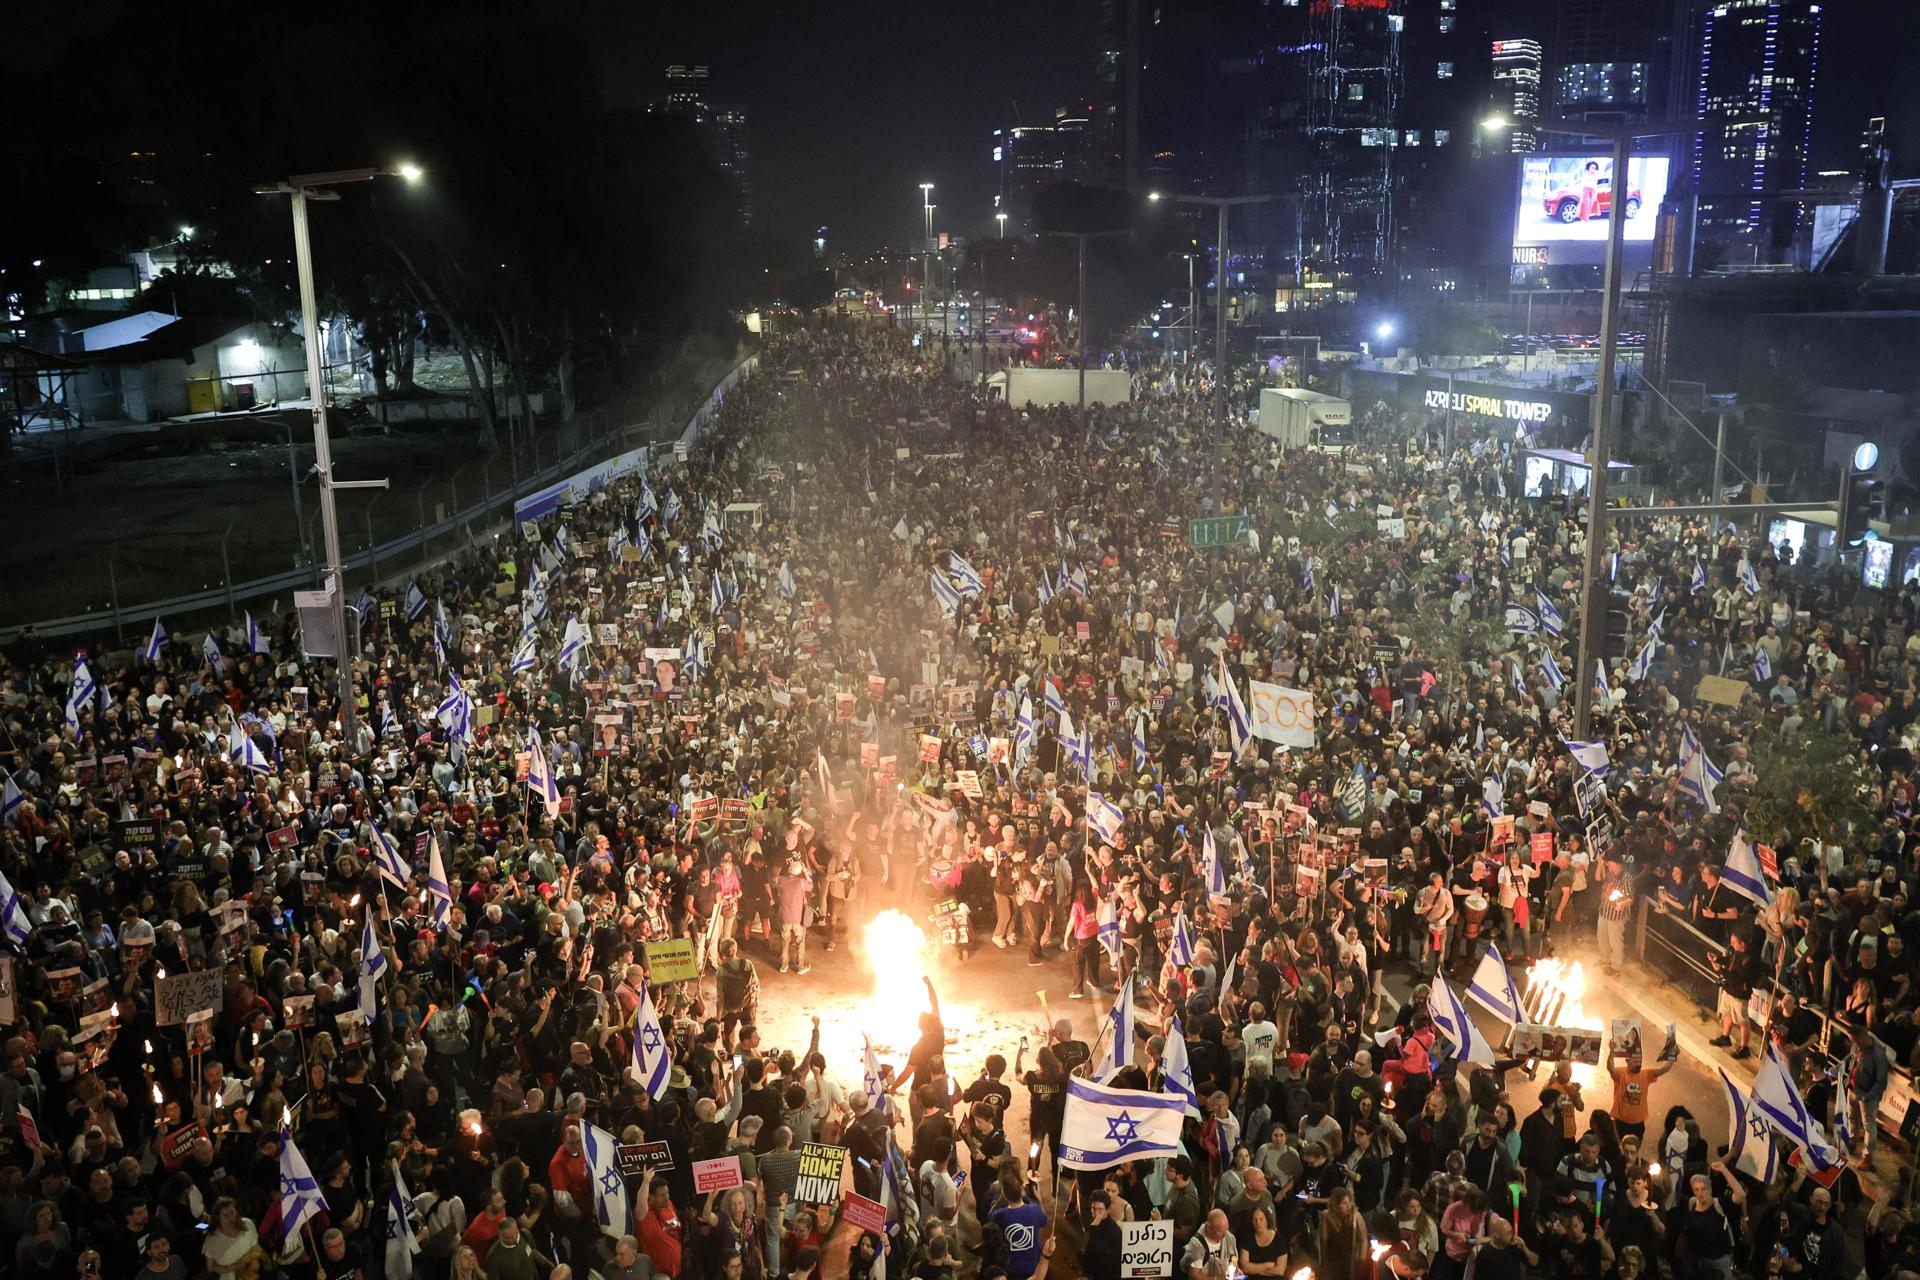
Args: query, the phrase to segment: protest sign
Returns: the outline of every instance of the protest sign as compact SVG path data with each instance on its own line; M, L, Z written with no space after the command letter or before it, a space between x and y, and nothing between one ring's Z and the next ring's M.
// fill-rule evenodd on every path
M1173 1267L1173 1224L1169 1219L1133 1221L1121 1224L1122 1248L1120 1275L1127 1280L1143 1280L1171 1276Z
M680 938L646 943L646 958L650 979L656 983L696 980L698 975L691 939Z
M807 1142L802 1145L793 1200L802 1204L825 1204L837 1202L840 1198L847 1155L847 1147Z
M615 1161L618 1172L624 1176L640 1176L649 1168L659 1171L671 1170L675 1167L668 1144L662 1140L632 1144L621 1144L615 1150Z
M1253 737L1295 748L1309 748L1315 745L1316 712L1310 692L1250 680L1247 708Z
M695 1161L692 1166L696 1195L702 1195L743 1186L739 1156L727 1156L708 1160Z
M843 1201L842 1218L863 1230L884 1234L886 1229L885 1206L853 1191L848 1191Z
M224 970L211 968L155 978L154 1017L156 1026L172 1026L185 1024L193 1013L218 1010L222 998Z

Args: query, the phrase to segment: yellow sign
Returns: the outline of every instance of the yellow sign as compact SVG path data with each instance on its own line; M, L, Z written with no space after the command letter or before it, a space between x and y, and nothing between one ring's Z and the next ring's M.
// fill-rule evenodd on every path
M645 948L650 980L656 983L697 980L698 974L692 940L683 938L647 943Z
M1698 695L1704 701L1732 707L1739 706L1749 688L1748 682L1719 676L1708 675L1702 677L1697 689Z

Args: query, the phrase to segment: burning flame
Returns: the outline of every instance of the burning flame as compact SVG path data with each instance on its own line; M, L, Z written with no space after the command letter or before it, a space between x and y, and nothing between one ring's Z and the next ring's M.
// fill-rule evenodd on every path
M927 938L925 932L906 914L896 909L887 909L866 925L864 933L866 962L872 974L874 1005L892 1019L927 1007L923 981L927 974ZM903 1023L903 1043L911 1043L917 1033L911 1021Z
M164 1102L163 1092L160 1086L156 1083L151 1088L151 1092L153 1101L156 1106L161 1106Z
M1583 1001L1588 982L1580 961L1567 962L1556 958L1546 958L1535 962L1529 970L1521 1001L1524 1020L1533 1024L1572 1028L1600 1028L1601 1024L1584 1010Z

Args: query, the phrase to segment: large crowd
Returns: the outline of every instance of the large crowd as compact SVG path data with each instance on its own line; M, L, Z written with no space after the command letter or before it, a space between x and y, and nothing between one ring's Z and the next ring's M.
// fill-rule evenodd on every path
M366 592L350 734L330 663L303 660L292 618L241 618L212 636L154 634L132 652L21 641L0 671L6 786L0 1072L0 1269L25 1280L216 1276L798 1280L828 1276L1121 1280L1123 1223L1167 1220L1181 1280L1294 1275L1504 1280L1920 1273L1920 1234L1884 1195L1862 1236L1863 1183L1849 1164L1732 1162L1739 1134L1651 1100L1671 1055L1609 1047L1597 1089L1582 1090L1571 1061L1470 1060L1434 1008L1497 945L1508 962L1576 954L1619 967L1625 923L1647 901L1712 941L1729 1050L1786 1053L1814 1117L1865 1161L1888 1077L1914 1053L1913 771L1920 588L1867 599L1743 532L1679 518L1622 528L1609 565L1635 640L1609 663L1593 740L1569 744L1573 631L1509 627L1511 605L1575 622L1584 522L1576 504L1524 496L1510 449L1476 438L1422 454L1403 439L1366 439L1343 454L1294 451L1240 428L1213 462L1204 387L1076 414L983 401L890 334L813 331L779 337L689 447L390 590ZM990 1055L977 1080L950 1077L937 990L909 1053L868 1067L762 1037L768 1010L798 1001L881 904L942 925L953 966L1056 965L1091 1016L1128 997L1131 1044L1061 1019ZM1870 761L1878 828L1779 853L1767 893L1733 892L1720 874L1755 777L1752 737L1818 727ZM1058 1163L1069 1078L1162 1092L1172 1056L1195 1099L1176 1153L1083 1170ZM1238 717L1254 681L1310 693L1318 713L1310 747L1248 735ZM806 1146L845 1147L849 1188L884 1208L884 1233L802 1185ZM1733 705L1700 697L1702 678L1766 662L1767 683ZM1225 547L1189 547L1188 519L1244 513L1253 533ZM732 1157L736 1184L705 1191L695 1164ZM704 981L656 974L677 939ZM1747 1013L1754 989L1782 992L1757 1034Z

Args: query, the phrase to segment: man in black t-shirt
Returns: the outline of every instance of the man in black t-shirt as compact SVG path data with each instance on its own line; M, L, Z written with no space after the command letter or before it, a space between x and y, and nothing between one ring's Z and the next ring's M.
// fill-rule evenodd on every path
M1731 1056L1740 1060L1749 1056L1748 1040L1750 1032L1747 1005L1759 972L1757 958L1749 952L1745 931L1734 931L1728 939L1731 949L1717 962L1721 972L1721 981L1718 1008L1723 1033L1710 1042L1716 1046L1725 1047L1738 1044Z
M970 1104L983 1101L991 1103L996 1109L996 1114L1003 1117L1012 1100L1012 1090L1002 1079L1007 1065L1004 1056L992 1053L985 1061L983 1074L966 1088L962 1096L963 1101Z

